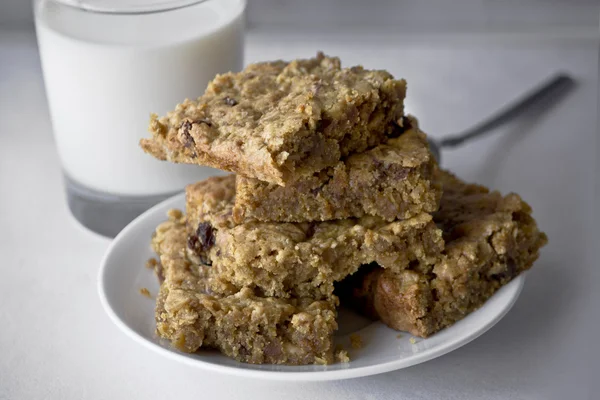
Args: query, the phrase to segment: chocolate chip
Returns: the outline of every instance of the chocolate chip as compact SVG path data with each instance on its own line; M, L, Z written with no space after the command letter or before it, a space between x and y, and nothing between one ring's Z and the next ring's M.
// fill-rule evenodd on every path
M377 174L379 180L380 179L391 178L395 180L400 181L404 180L412 170L411 168L401 167L394 165L387 165L378 158L373 155L372 154L371 159L373 165L374 173ZM386 156L385 151L379 155L383 158Z
M190 121L188 120L186 120L182 122L180 130L181 129L182 129L184 133L185 135L185 133L189 134L189 131L192 127L192 125Z
M188 241L187 243L189 248L194 251L194 252L199 258L200 263L207 266L211 266L212 262L207 257L206 252L205 254L206 249L202 245L201 241L197 235L192 235L188 237Z
M229 97L225 97L224 100L225 104L229 105L230 106L234 106L238 104L238 102L234 99Z
M193 121L186 120L182 122L180 128L185 136L185 134L188 134L189 136L189 132L194 124L203 124L201 123L208 125L209 127L212 126L212 122L209 120L204 118L200 118Z
M156 264L155 269L155 273L160 284L162 284L164 281L165 280L164 271L162 264L160 262Z
M184 130L182 133L183 135L184 143L183 143L185 147L189 148L193 148L195 146L195 142L193 138L189 132Z
M207 251L214 245L215 241L214 230L211 224L206 222L201 222L198 226L196 233L201 246L204 251Z
M189 248L193 250L195 250L199 248L199 244L198 237L194 235L190 236L189 235L187 243Z
M195 148L195 139L191 136L190 131L192 128L193 124L199 124L203 123L210 127L213 124L207 119L199 119L192 121L186 120L182 122L180 128L181 134L183 138L182 142L186 148ZM193 153L191 157L197 157L197 153Z
M184 146L188 148L192 148L195 146L195 142L189 131L192 127L192 123L191 122L186 120L181 125L181 130L183 138L183 142Z

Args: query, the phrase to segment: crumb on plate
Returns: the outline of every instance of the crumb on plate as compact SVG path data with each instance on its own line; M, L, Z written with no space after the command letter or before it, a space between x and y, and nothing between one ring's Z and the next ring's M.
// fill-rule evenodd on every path
M340 349L342 350L336 351L336 358L342 363L346 363L350 362L350 359L347 351L343 349Z
M350 337L350 344L353 349L359 349L363 347L363 341L361 336L357 334L351 334Z

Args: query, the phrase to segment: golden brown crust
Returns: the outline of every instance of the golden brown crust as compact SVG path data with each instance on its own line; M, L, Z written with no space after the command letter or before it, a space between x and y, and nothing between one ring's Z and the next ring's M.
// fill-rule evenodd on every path
M152 246L159 255L164 277L157 300L156 311L157 332L162 337L171 341L174 346L185 352L193 352L201 348L216 348L228 356L242 362L258 364L264 363L279 364L326 364L334 361L333 334L337 328L335 308L338 300L334 297L324 301L316 301L310 298L284 299L256 296L250 288L244 288L228 297L209 294L206 283L207 267L190 262L186 255L186 244L185 217L171 214L169 220L158 226L153 237Z
M406 131L398 137L367 151L353 155L336 165L285 187L238 175L236 185L236 201L234 211L235 222L242 222L244 218L253 218L264 221L296 222L333 220L371 215L378 216L388 221L411 218L422 212L432 213L438 209L441 194L441 190L432 177L437 166L434 158L430 152L426 136L419 131L416 120L412 118Z
M343 157L353 152L360 152L382 142L393 128L393 123L402 116L406 84L405 80L395 80L388 72L365 70L361 67L341 68L339 59L325 56L320 52L316 58L286 62L280 61L252 64L241 72L219 75L209 84L205 94L195 101L186 100L163 118L152 115L149 128L152 137L140 141L143 150L162 160L211 166L261 180L282 185L334 165Z
M497 192L490 192L486 187L465 183L446 171L440 175L444 192L439 211L434 215L435 222L443 229L446 246L442 257L429 274L411 270L399 271L384 270L376 265L363 267L357 275L342 283L339 292L343 302L351 305L372 317L379 318L392 328L409 332L416 336L426 337L459 320L480 306L502 286L524 271L530 268L539 255L539 249L547 243L546 235L539 231L528 204L515 194L504 196Z
M415 262L422 269L430 268L439 255L443 247L441 232L434 224L430 215L423 213L406 220L388 222L378 217L366 216L361 218L309 223L288 223L248 221L235 225L233 218L235 176L214 178L189 186L186 191L187 197L188 228L190 253L200 261L211 265L211 289L223 294L245 286L255 288L267 295L286 297L291 296L330 297L333 291L333 283L356 271L360 265L375 261L384 267L400 270Z

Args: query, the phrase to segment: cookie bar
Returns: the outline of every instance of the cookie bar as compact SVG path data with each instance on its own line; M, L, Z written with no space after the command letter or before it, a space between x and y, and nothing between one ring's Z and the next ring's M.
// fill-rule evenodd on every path
M314 58L297 60L289 62L279 61L251 64L241 72L218 75L208 86L203 96L194 101L186 100L163 118L152 115L149 128L152 137L140 141L142 149L157 158L174 162L206 165L264 181L282 185L335 165L340 159L354 152L361 152L384 141L387 134L392 132L394 123L402 116L406 85L405 80L395 80L387 71L367 70L361 67L341 68L340 59L319 54Z
M504 196L497 192L491 192L483 186L468 184L445 172L441 176L444 192L439 211L434 216L436 223L443 229L446 245L443 256L429 274L411 270L398 271L386 270L374 264L362 268L358 273L342 283L338 289L343 304L350 305L369 316L380 319L389 326L398 330L407 331L416 336L427 337L447 326L451 325L479 307L500 288L522 272L530 268L539 255L539 249L547 243L547 236L539 231L528 204L515 194Z
M403 118L405 131L398 137L367 151L352 155L335 166L323 170L310 177L285 186L263 182L257 179L237 176L235 209L233 214L237 223L249 217L264 221L298 222L340 219L370 215L378 216L388 221L410 218L424 212L430 213L437 210L441 195L440 187L433 180L433 174L437 164L429 149L427 139L419 130L415 119Z
M441 232L436 226L430 214L422 213L410 219L388 222L378 217L366 216L361 218L307 223L260 222L253 219L237 225L233 219L233 209L235 198L235 175L223 177L214 177L187 187L186 192L190 257L211 267L209 281L211 290L220 293L234 292L243 287L250 287L267 296L327 298L333 294L333 283L353 273L363 264L375 262L384 267L399 271L407 267L426 270L437 260L444 245Z
M335 307L338 301L334 296L327 301L317 301L308 298L296 299L282 299L258 296L249 288L245 288L232 295L222 297L209 293L206 283L207 267L190 262L186 256L186 242L185 217L176 212L171 212L170 219L157 227L151 244L160 257L160 269L163 280L157 300L156 311L157 331L160 337L170 340L175 347L184 352L194 352L200 348L216 348L226 355L242 362L257 364L265 363L276 364L325 364L333 362L333 334L337 328Z

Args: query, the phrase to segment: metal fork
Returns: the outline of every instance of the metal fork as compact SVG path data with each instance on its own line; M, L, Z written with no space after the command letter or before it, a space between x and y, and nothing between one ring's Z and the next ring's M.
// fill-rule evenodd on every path
M528 92L519 99L499 111L476 125L460 133L454 135L450 135L439 140L428 138L431 150L440 164L441 162L441 150L445 148L450 148L457 147L472 139L488 133L520 116L530 109L544 100L555 102L557 100L574 85L575 81L568 75L564 73L559 73Z

